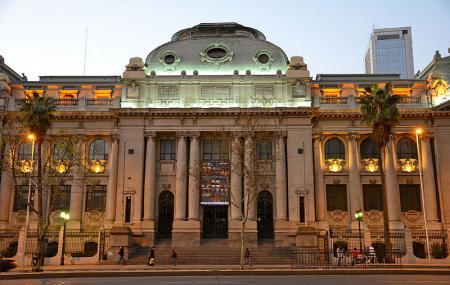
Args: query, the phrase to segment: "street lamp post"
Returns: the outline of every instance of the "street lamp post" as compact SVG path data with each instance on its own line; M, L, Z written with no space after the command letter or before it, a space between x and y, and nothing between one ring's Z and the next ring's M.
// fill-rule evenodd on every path
M419 137L423 132L422 128L418 128L417 130L416 128L416 141L418 154L419 170L420 181L421 193L422 208L423 210L424 223L426 239L427 254L429 263L431 263L431 255L429 243L428 227L427 225L426 210L424 198L423 176L422 172L422 168L421 149L419 143Z
M65 212L61 212L60 216L63 220L64 221L63 228L63 236L62 249L60 265L64 265L64 260L65 248L66 230L66 226L68 219L69 221L70 215L70 214Z
M359 241L360 245L360 251L362 254L363 250L362 243L361 226L361 222L363 215L363 214L360 208L359 210L356 210L356 212L354 216L355 218L358 222Z
M29 223L31 196L32 190L31 192L32 184L32 175L34 168L34 156L35 142L36 138L34 134L30 133L27 137L27 139L31 140L32 144L31 155L31 166L29 170L29 181L28 185L27 202L26 220L25 224L24 243L23 251L22 256L22 267L24 267L27 241L27 235L29 227Z

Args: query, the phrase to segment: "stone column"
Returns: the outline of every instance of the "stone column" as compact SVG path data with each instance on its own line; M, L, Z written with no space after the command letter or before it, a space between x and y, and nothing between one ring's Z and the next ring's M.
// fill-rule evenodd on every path
M106 212L105 216L106 226L108 227L112 226L115 220L116 213L117 185L118 166L119 154L119 135L112 135L111 138L112 144L111 153L108 164L109 164L109 173L107 190L106 201ZM120 218L123 219L123 217Z
M349 212L350 222L353 228L358 228L358 223L353 221L353 217L354 213L358 210L362 210L361 200L361 184L359 166L359 161L358 140L359 136L356 134L349 134L348 138L350 142L349 147L348 157L349 173L349 191L350 203Z
M287 191L286 184L287 186L286 167L285 139L286 134L282 132L276 139L276 159L275 164L276 170L275 168L276 174L276 220L287 220Z
M323 137L320 135L315 135L313 139L314 139L314 174L315 190L315 194L316 222L324 226L326 225L326 215L325 184L323 174L323 168L322 166L324 158L322 148L322 143Z
M68 227L74 229L80 229L83 218L82 216L83 212L84 184L84 168L80 165L74 166L74 171L73 175L74 179L73 184L71 188L70 209L70 218L69 222ZM80 154L80 161L82 162L86 161L86 138L81 135L77 147Z
M248 211L248 220L256 220L256 216L255 207L256 200L257 184L255 178L255 152L254 137L250 135L245 138L244 153L244 207L247 208L243 210Z
M424 200L428 226L434 229L439 229L438 220L437 207L436 190L434 176L435 178L434 165L433 167L431 144L430 146L431 136L425 136L420 139L420 151L423 175L423 180Z
M232 143L231 164L231 179L230 177L231 183L231 197L232 203L230 203L231 209L231 220L237 221L241 221L242 217L242 210L241 206L242 196L242 143L241 141L242 137L242 133L235 133Z
M189 205L188 209L189 213L189 220L199 221L200 217L199 209L200 201L200 189L199 185L200 175L200 134L201 133L197 132L190 133L191 140L190 145L189 168L189 196L188 194L189 201Z
M390 229L402 229L401 216L400 197L395 164L396 156L394 147L392 139L386 146L385 158L384 161L385 175L387 195L388 210Z
M186 133L178 133L177 147L176 176L176 181L175 185L176 189L175 202L175 220L182 221L186 220L186 198L187 194L186 183L187 170L186 151L187 144L186 143Z
M147 132L143 135L146 137L146 155L145 166L144 189L144 206L143 221L143 225L146 229L150 229L154 231L155 206L156 178L156 159L157 161L156 152L156 132Z
M13 184L12 173L9 171L8 162L4 162L2 166L1 180L0 189L0 228L5 228L9 220L9 217L11 201ZM5 153L4 158L9 158L9 146L7 143L5 146Z

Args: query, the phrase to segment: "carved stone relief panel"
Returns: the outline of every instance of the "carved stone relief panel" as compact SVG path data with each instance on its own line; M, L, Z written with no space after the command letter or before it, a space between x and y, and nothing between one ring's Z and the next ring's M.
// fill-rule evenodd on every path
M231 96L230 87L228 86L202 86L201 89L200 100L208 102L226 102L230 100Z
M168 103L175 102L179 101L179 97L178 86L174 85L159 85L158 88L157 93L156 100L161 103Z

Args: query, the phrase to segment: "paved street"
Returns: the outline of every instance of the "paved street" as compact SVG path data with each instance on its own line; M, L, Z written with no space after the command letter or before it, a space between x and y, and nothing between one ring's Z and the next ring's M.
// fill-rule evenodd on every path
M61 278L37 280L38 279L28 279L0 281L0 285L77 285L106 284L110 285L123 284L188 285L200 284L203 285L239 285L243 284L268 285L273 284L294 285L322 285L329 284L338 285L342 284L349 285L353 284L358 285L362 284L367 285L383 284L392 285L401 284L416 285L425 285L429 284L438 285L450 284L450 276L440 276L408 275L396 276L389 275L385 276L379 275L362 276L358 275L331 275L327 276L313 275L306 275L302 276L203 276L175 277L159 276L137 277L119 277L97 278Z

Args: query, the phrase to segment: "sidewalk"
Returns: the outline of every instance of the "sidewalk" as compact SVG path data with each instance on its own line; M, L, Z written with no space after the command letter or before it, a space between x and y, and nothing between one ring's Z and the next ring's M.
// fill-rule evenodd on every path
M13 279L59 278L82 277L116 277L139 276L204 276L211 275L215 276L220 275L383 275L387 274L394 275L450 275L450 266L406 265L402 268L372 268L368 269L347 267L335 269L291 269L290 266L283 265L263 266L254 266L248 267L244 270L240 270L238 265L234 266L222 266L218 265L210 266L194 266L184 265L176 266L164 265L152 267L145 265L110 265L76 265L54 266L43 266L43 272L31 272L31 267L19 268L15 269L6 273L0 273L0 280Z

